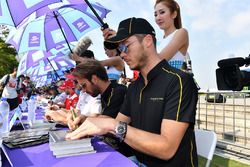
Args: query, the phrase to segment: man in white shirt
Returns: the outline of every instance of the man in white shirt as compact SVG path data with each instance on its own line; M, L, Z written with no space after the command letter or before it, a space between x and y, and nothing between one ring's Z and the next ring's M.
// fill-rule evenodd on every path
M93 97L87 93L82 91L80 93L79 100L76 107L77 110L80 111L81 114L87 117L90 116L96 116L102 113L101 105L101 98L99 94L97 97Z
M81 91L80 94L78 102L76 106L75 112L84 120L88 117L95 117L101 114L102 114L101 99L100 95L96 96L98 97L93 97L85 92ZM51 120L51 119L53 120L61 123L67 125L67 118L71 113L68 115L67 113L63 112L59 111L61 110L54 111L50 110L52 111L47 111L45 115L46 119Z
M67 94L63 91L59 89L61 92L60 94L55 97L52 101L53 101L53 104L64 104L65 101L67 97Z
M10 74L5 75L0 81L1 85L2 84L6 83L6 84L3 90L2 97L7 98L7 100L10 106L10 110L11 110L15 109L18 105L17 90L16 92L17 84L17 76L16 78L17 72L17 68L14 68L12 73ZM6 82L7 79L7 83ZM20 82L19 84L21 84ZM20 88L20 85L19 86Z

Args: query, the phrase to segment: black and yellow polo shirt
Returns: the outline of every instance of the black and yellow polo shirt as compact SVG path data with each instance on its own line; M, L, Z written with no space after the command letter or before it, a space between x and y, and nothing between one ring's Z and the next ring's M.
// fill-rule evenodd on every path
M186 132L176 153L172 159L167 161L161 160L151 156L149 156L140 152L136 152L136 156L139 161L149 166L165 167L169 166L174 167L190 167L197 166L197 157L194 133L195 116L198 97L198 91L192 77L188 74L169 66L164 59L149 72L147 78L149 83L145 86L143 77L141 76L133 83L129 86L126 97L120 112L131 118L131 126L156 134L160 134L162 119L169 119L177 121L190 123L189 127Z
M114 82L111 82L107 89L101 94L101 98L102 110L103 110L102 114L108 116L113 117L111 118L116 118L116 117L119 112L125 96L127 91L127 87Z
M111 82L111 83L105 91L101 94L101 98L102 110L103 110L102 115L105 115L114 118L118 115L119 112L125 97L127 91L127 87L123 85L119 84L115 82ZM122 154L126 156L132 156L133 154L132 148L131 148L125 143L124 142L120 143L120 140L115 137L115 136L108 134L106 136L105 134L103 138L104 142L105 142L118 151Z

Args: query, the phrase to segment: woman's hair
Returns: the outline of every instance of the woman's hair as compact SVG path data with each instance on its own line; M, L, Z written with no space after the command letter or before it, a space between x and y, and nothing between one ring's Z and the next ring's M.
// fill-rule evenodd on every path
M104 41L103 44L105 49L111 49L109 50L116 49L117 49L119 45L118 43L110 43L106 41Z
M155 6L160 3L162 3L167 6L170 10L170 11L172 14L175 10L177 13L177 15L175 19L174 20L174 24L177 29L183 28L182 27L181 16L180 11L180 7L178 3L174 0L156 0Z
M116 56L119 56L121 52L120 51L118 48L119 44L115 43L113 44L112 42L112 44L108 42L104 41L103 46L104 44L104 49L107 50L105 49L112 50L116 50L117 53Z
M79 55L80 57L87 58L95 59L93 51L89 50L85 50L84 52Z

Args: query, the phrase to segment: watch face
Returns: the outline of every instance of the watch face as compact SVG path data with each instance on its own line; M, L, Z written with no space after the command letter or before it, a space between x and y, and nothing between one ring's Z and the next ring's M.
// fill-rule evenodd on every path
M118 132L118 134L122 134L126 131L125 130L124 126L118 126L117 130Z

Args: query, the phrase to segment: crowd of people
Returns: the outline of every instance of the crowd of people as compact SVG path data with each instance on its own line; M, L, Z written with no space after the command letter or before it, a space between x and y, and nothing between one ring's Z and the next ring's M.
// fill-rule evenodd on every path
M188 39L188 31L182 27L180 11L180 7L176 1L172 0L156 0L154 8L155 20L160 29L164 31L164 35L160 45L156 46L155 30L149 22L142 18L137 18L133 17L120 21L117 32L109 28L103 29L104 47L108 59L100 61L96 60L92 51L88 50L71 56L77 63L76 67L71 71L65 75L65 78L50 86L36 92L41 95L38 100L47 102L49 107L45 115L46 119L68 126L73 131L67 134L67 139L73 140L89 136L100 136L100 140L102 140L124 155L128 157L139 166L167 166L182 167L186 166L191 167L198 166L194 130L196 109L196 105L198 98L198 90L193 78L190 59L188 53L189 40ZM16 107L18 92L26 95L32 93L33 87L27 77L18 79L16 77L16 68L12 74L4 76L0 81L4 87L2 96L8 98L11 108ZM126 75L124 62L128 65L130 69L135 71L136 78L128 85L121 84L120 79ZM72 113L76 113L76 117Z

